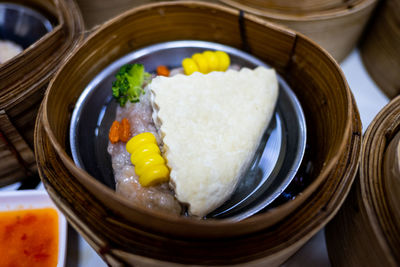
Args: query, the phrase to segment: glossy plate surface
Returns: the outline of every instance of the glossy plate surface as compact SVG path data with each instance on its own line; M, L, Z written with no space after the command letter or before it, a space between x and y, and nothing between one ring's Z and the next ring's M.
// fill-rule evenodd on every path
M231 47L215 43L200 41L174 41L154 45L134 51L114 62L97 75L87 86L76 103L70 125L70 136L71 152L75 163L101 182L110 187L115 188L110 156L107 152L108 140L108 131L115 118L117 104L111 97L111 85L115 75L121 66L128 63L143 63L147 72L155 72L157 66L166 65L171 68L180 66L183 58L189 57L194 53L206 50L221 50L226 52L230 55L232 63L244 67L254 68L258 66L268 66L258 59L246 53ZM278 76L279 86L279 96L274 116L264 135L251 165L239 184L232 197L216 210L209 214L208 217L233 219L240 220L255 214L267 206L284 191L295 175L301 163L304 153L306 141L306 128L304 116L301 106L295 95L284 80Z

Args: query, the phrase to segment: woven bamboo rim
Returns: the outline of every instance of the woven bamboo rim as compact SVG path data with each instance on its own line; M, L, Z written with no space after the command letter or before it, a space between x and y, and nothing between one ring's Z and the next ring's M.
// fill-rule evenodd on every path
M223 3L227 5L264 18L274 22L282 24L305 34L318 43L334 56L336 60L341 61L346 57L355 46L377 2L377 0L349 0L345 1L335 0L288 0L284 1L266 0L202 0L208 2ZM85 0L77 0L78 5L82 11L87 29L94 28L130 8L149 3L159 2L159 0L118 0L117 3L104 0L95 1Z
M400 28L399 20L400 0L393 0L391 1L382 1L382 2L377 11L370 26L367 30L364 39L361 43L361 47L360 49L363 62L368 72L377 84L388 97L393 98L400 94L400 81L399 77L400 61Z
M0 161L0 186L14 182L34 175L37 170L33 152L34 121L47 84L56 70L63 62L67 55L83 38L83 22L77 7L72 0L30 0L28 1L17 1L18 4L25 5L37 9L57 22L52 31L47 34L14 58L0 66Z
M263 258L282 262L325 225L341 204L351 185L358 163L361 125L349 88L337 63L317 45L302 35L276 26L250 15L243 16L247 39L240 39L239 11L218 5L187 1L176 3L164 3L144 6L129 11L108 22L95 31L64 65L51 83L43 104L43 110L36 132L36 148L41 177L53 199L66 214L69 221L86 237L99 253L128 262L137 255L175 262L207 264L220 264L227 261L226 253L229 247L229 263L238 263ZM295 199L273 210L237 223L225 220L213 221L200 221L168 216L133 207L130 203L74 165L66 150L67 131L69 123L69 108L75 101L88 82L101 70L111 62L130 51L147 45L165 41L193 38L217 42L241 48L244 41L254 54L280 71L293 87L301 102L311 102L316 105L303 105L308 121L308 128L315 147L313 155L315 174L314 182ZM231 255L231 248L244 238L254 242L243 242L249 245L235 256ZM291 242L277 240L275 228L270 227L281 222L282 235ZM67 79L71 90L59 90ZM220 245L213 249L203 247L211 243ZM188 20L197 21L195 32ZM118 38L106 39L111 33L118 34ZM262 238L250 233L263 232ZM154 242L163 242L163 246L154 246ZM328 122L325 128L320 122ZM183 249L185 253L174 255ZM205 250L209 258L204 260ZM172 257L163 250L173 253ZM324 91L317 86L325 86ZM264 242L266 237L272 242ZM314 66L318 60L318 69ZM88 210L88 205L94 208ZM216 31L209 31L210 27Z
M234 0L219 0L222 2L245 12L259 16L263 18L289 27L306 35L315 41L328 51L338 62L342 61L351 51L355 46L377 2L376 0L367 0L345 1L330 8L320 7L316 9L309 9L306 7L300 10L295 8L291 10L281 8L287 4L287 1L268 1L248 0L244 1ZM304 1L298 1L299 5ZM271 3L279 3L272 6Z
M386 151L384 156L383 175L385 190L387 194L386 198L389 206L392 210L393 220L395 224L400 226L400 170L400 131L398 131L387 147Z
M317 8L313 9L301 8L302 1L296 2L298 3L298 7L291 9L289 13L286 7L287 1L282 1L271 5L273 1L267 1L247 0L243 1L233 0L219 0L228 5L261 17L286 20L290 21L293 20L305 21L316 20L322 20L335 17L340 17L346 15L349 13L353 14L377 1L368 1L362 0L346 1L338 2L330 8ZM329 4L325 0L324 4Z
M333 264L339 266L343 264L350 266L398 266L400 262L400 225L396 211L387 197L393 195L392 189L386 185L388 177L384 177L383 172L384 154L389 144L400 131L400 97L397 97L381 110L366 131L362 148L359 178L349 197L335 219L329 224L326 231L329 254ZM396 199L398 204L399 198L397 194Z
M131 8L142 5L156 2L160 2L160 0L118 0L114 1L102 0L98 0L94 1L90 0L76 0L77 3L82 13L85 23L86 29L91 29L118 15Z
M327 10L338 9L352 5L354 5L358 0L351 0L347 1L339 0L287 0L283 1L265 0L243 0L241 1L236 1L243 5L256 9L261 10L276 10L277 12L294 13L303 13L318 12Z
M257 10L274 10L275 12L292 13L308 13L312 12L316 13L334 9L338 10L352 6L356 3L361 1L359 0L292 0L279 1L273 0L240 0L242 1L235 1L242 5L250 7ZM99 0L95 1L85 0L77 0L77 3L83 15L86 27L89 29L101 24L110 19L120 14L128 9L138 6L151 3L160 2L160 0L119 0L111 2L106 0ZM216 1L208 0L208 2L220 2Z

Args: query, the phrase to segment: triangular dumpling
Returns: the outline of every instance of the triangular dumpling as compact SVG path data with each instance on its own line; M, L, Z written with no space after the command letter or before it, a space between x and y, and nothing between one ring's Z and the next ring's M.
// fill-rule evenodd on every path
M153 118L161 133L164 145L163 149L164 155L171 170L170 181L178 200L189 205L189 214L202 217L212 211L225 202L233 192L242 173L246 169L273 114L278 95L278 85L275 70L259 67L253 70L244 68L239 71L231 70L224 72L214 72L207 74L195 73L189 76L179 75L168 77L157 76L149 86L152 94Z

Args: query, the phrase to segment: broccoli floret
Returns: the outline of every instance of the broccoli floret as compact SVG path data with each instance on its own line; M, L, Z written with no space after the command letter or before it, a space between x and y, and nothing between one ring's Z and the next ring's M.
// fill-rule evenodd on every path
M135 102L139 102L139 98L141 94L144 94L143 85L144 82L149 82L151 76L149 73L145 72L143 64L128 64L121 67L115 77L116 79L112 84L112 95L122 107L125 106L126 102L129 101L133 103Z

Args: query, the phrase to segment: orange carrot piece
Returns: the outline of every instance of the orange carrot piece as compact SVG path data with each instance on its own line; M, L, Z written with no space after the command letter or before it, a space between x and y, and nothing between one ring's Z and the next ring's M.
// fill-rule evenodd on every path
M124 118L123 118L120 125L119 132L119 139L123 142L127 142L130 138L131 135L130 130L130 124L128 119Z
M109 138L110 142L114 144L118 142L119 140L119 133L120 123L118 121L114 121L110 129L109 134Z
M163 65L161 65L157 67L157 75L164 76L168 77L170 73L169 69L165 66Z

